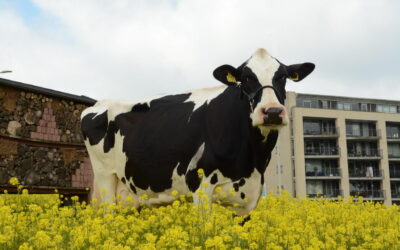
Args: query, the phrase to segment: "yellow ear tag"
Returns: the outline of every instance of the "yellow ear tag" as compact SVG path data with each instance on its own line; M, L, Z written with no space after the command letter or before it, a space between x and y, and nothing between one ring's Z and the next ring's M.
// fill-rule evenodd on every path
M295 71L296 77L291 77L288 79L295 81L299 80L299 74L296 72Z
M236 83L237 82L235 77L230 73L228 72L227 76L225 77L227 77L227 81L229 82Z

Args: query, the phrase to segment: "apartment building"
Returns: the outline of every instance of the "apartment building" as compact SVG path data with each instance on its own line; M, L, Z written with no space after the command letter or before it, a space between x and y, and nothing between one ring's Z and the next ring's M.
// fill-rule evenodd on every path
M266 180L267 190L278 192L282 189L287 190L294 197L307 197L311 198L321 195L330 198L356 196L363 196L365 200L381 201L389 205L395 203L400 205L400 101L304 94L287 92L286 107L290 117L290 124L281 130L279 139L266 173Z

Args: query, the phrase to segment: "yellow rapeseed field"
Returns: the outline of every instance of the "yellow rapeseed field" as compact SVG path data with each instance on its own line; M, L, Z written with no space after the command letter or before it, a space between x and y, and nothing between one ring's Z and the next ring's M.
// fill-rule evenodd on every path
M251 212L251 220L240 226L242 218L233 216L231 209L217 204L210 206L205 202L197 207L186 201L187 197L180 196L175 192L177 199L172 205L156 208L144 208L139 212L131 206L129 198L126 203L110 204L98 204L94 201L93 205L79 204L74 197L74 206L62 207L57 196L49 196L31 195L22 190L20 195L0 194L0 249L207 249L400 249L400 219L398 206L389 207L369 202L346 200L335 201L323 199L310 200L290 198L287 193L278 196L271 194L261 199L257 209Z

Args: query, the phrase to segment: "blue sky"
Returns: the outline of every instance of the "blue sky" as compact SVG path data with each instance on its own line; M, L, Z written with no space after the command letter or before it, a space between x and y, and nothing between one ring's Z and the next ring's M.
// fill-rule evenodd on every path
M44 14L41 10L41 9L36 6L32 1L28 0L1 0L0 3L0 7L1 9L8 8L19 14L19 15L24 21L26 25L30 25L35 24L46 18L45 12Z
M177 93L191 89L219 85L212 77L212 70L222 64L241 65L258 47L264 47L274 56L284 63L291 64L309 61L316 63L316 71L300 84L288 83L287 90L310 93L395 99L400 99L399 70L400 18L396 10L400 9L400 2L393 0L316 1L312 0L255 0L250 2L214 0L173 1L167 0L123 0L117 1L87 0L83 1L73 0L0 0L0 47L4 50L0 55L0 70L11 69L12 73L0 75L2 77L68 92L87 95L97 99L110 98L138 99L160 93Z

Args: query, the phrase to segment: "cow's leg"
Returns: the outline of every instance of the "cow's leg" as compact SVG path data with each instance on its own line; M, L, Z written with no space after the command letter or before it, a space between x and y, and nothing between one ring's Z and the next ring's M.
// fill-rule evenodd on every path
M132 205L137 208L139 207L140 203L137 195L133 193L127 188L126 184L122 183L122 181L118 180L117 182L117 186L116 190L117 198L118 199L124 202L125 204ZM131 199L126 199L129 197L131 197Z
M193 195L193 201L196 206L201 204L205 202L207 202L210 206L211 208L213 198L212 196L214 192L215 186L210 184L209 180L205 179L207 180L202 181L199 188L197 190Z
M100 201L102 200L100 190L99 191L95 178L93 181L92 191L91 189L90 199L92 200L93 199L97 199L95 200Z
M94 178L96 186L94 190L94 194L98 194L101 198L100 197L99 201L104 202L106 202L110 203L115 202L116 192L117 182L117 178L115 174L110 174L98 173L94 172Z

